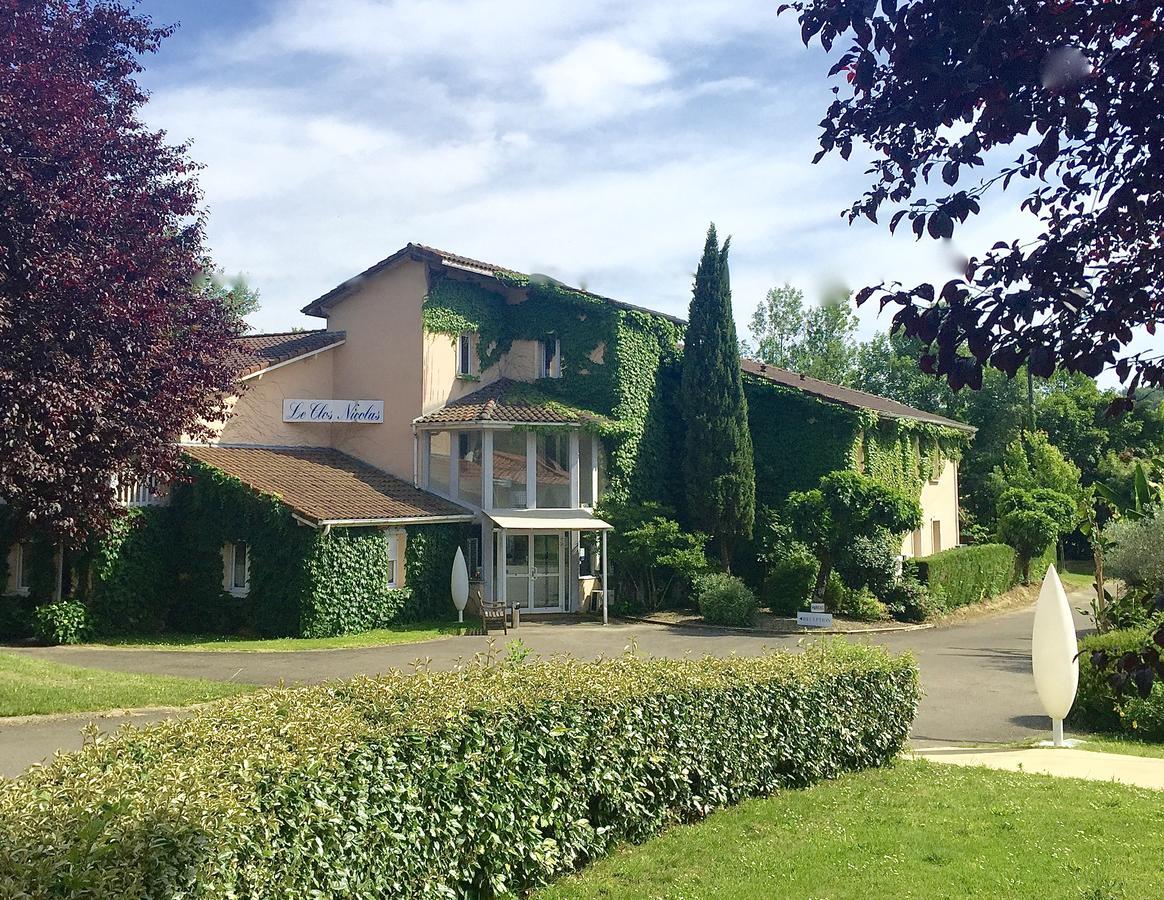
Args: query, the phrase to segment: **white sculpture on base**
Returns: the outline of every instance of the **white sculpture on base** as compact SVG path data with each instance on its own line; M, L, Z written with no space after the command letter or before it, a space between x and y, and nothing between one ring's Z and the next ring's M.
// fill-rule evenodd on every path
M466 607L469 593L469 578L466 563L461 548L458 546L453 562L451 574L451 593L454 604L458 612L458 622L464 622L463 614Z
M1056 570L1053 565L1048 568L1036 606L1032 639L1032 668L1038 695L1046 713L1051 717L1053 725L1053 742L1056 747L1066 746L1063 734L1063 721L1073 705L1078 685L1078 652L1075 628L1067 598Z

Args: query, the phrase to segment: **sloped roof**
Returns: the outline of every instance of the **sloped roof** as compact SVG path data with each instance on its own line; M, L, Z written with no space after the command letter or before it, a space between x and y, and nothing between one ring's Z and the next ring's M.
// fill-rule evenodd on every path
M504 423L573 425L601 421L603 416L555 402L547 398L544 402L539 400L536 390L527 383L501 378L414 421L418 425L440 424Z
M341 344L347 339L345 331L320 330L248 335L236 338L230 359L240 379L253 375L279 364Z
M187 456L240 480L258 492L277 497L301 518L315 525L353 523L390 524L429 519L470 521L473 517L468 510L334 449L311 447L281 448L191 445L181 448Z
M531 279L535 277L511 268L475 259L417 243L409 243L404 247L337 286L302 308L303 314L320 317L326 317L328 309L354 291L368 278L405 260L425 261L431 265L461 270L489 278L504 276L521 279ZM660 317L681 324L685 321L680 318L568 285L570 291L625 309Z
M837 385L785 369L750 359L741 359L741 368L746 373L789 388L797 390L826 401L858 409L868 410L889 418L910 419L948 427L972 434L976 429L962 422L924 411L890 399L858 390Z

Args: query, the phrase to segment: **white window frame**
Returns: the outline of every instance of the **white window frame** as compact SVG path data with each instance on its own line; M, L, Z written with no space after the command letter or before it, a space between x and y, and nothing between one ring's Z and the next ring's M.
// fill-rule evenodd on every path
M457 352L456 375L461 376L473 376L472 332L466 331L459 334L457 342Z
M224 546L223 555L225 568L224 577L224 588L230 595L241 598L248 596L251 588L250 582L251 578L250 573L253 547L246 541L230 541ZM236 555L240 544L246 548L245 554L244 573L245 582L241 587L235 583Z
M17 544L15 590L18 595L23 596L29 596L31 589L31 584L28 580L29 573L29 569L26 558L26 553L29 548L27 543L22 541Z
M562 374L561 341L556 337L549 337L538 342L539 364L539 378L560 378ZM554 355L547 366L546 353L552 340Z
M385 570L386 586L388 590L395 590L399 585L400 561L399 556L401 529L386 529L384 533L389 566Z

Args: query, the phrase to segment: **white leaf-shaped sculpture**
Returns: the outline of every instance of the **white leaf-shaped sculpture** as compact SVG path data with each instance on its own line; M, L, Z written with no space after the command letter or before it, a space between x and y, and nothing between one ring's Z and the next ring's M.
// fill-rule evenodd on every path
M1058 574L1053 565L1048 568L1036 606L1032 639L1032 664L1037 693L1046 713L1053 720L1054 742L1056 746L1063 746L1063 721L1074 702L1078 685L1077 638L1069 604Z
M458 612L458 619L463 623L463 613L467 603L469 592L469 578L466 564L462 550L458 546L453 562L451 576L451 593L454 604Z

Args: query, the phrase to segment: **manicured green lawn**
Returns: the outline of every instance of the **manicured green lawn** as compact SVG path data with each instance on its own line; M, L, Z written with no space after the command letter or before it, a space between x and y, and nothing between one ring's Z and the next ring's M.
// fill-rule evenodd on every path
M1144 742L1127 739L1122 739L1102 737L1087 737L1085 743L1077 745L1076 749L1144 757L1160 758L1164 759L1164 744Z
M867 772L727 809L696 825L676 828L640 847L628 847L537 894L538 898L756 898L897 898L1006 897L1137 898L1158 894L1162 877L1160 810L1164 794L1121 786L918 762L900 762L891 769Z
M176 706L187 705L256 690L255 685L125 673L58 664L18 654L0 653L0 716L28 715L156 706Z
M254 639L206 635L172 634L130 636L104 639L100 645L126 647L146 647L150 649L229 651L289 651L372 647L424 641L446 636L467 634L480 627L471 622L461 624L453 622L420 622L356 634L322 638L288 638Z
M1067 590L1092 587L1094 580L1094 574L1066 572L1059 572L1060 579Z

